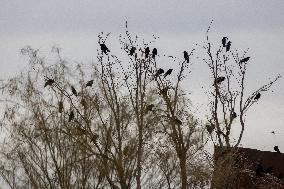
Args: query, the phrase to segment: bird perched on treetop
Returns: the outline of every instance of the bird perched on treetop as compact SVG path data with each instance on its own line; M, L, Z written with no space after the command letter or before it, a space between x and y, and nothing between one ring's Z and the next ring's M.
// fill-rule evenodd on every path
M222 39L222 43L223 47L226 47L226 42L228 38L227 37L223 37Z
M259 94L258 92L254 98L254 100L258 100L261 96L260 92Z
M136 49L136 47L131 47L129 55L131 56L135 53Z
M71 109L71 111L69 115L68 122L72 121L74 118L74 113Z
M249 61L250 57L247 57L242 59L241 58L240 63L244 63L248 61Z
M91 80L86 83L86 87L89 87L87 86L92 87L93 83L94 80Z
M278 147L279 146L274 146L274 150L278 153L280 154L281 153Z
M152 51L152 58L155 59L155 57L157 54L157 49L155 47Z
M78 95L77 92L73 86L71 86L71 90L74 95L77 96Z
M170 70L167 70L165 74L164 73L164 78L172 73L173 69L168 69Z
M227 53L230 49L231 45L231 41L229 41L226 46L226 51Z
M146 47L145 50L145 58L148 58L150 51L149 47Z
M52 79L48 79L45 83L44 87L49 86L51 86L55 81Z
M189 56L187 51L184 51L184 58L187 62L188 64L189 62Z
M164 73L164 70L160 68L159 68L156 73L155 76L156 77Z
M109 51L110 53L110 51L104 43L102 44L100 44L101 50L103 53L107 54Z

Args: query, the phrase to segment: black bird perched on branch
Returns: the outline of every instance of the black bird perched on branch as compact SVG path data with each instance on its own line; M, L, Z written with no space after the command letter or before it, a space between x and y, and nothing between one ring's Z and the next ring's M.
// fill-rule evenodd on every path
M91 80L86 83L86 87L89 87L87 86L92 87L93 83L94 80Z
M63 111L63 103L64 102L60 101L58 102L59 112L60 113L64 112Z
M71 111L69 115L68 122L72 121L74 118L74 113L71 109Z
M223 37L222 39L222 43L223 47L226 47L226 42L228 38L227 37Z
M167 70L165 74L164 73L164 78L172 73L173 69L168 69L170 70Z
M188 64L189 62L189 56L187 51L184 51L184 58L187 62Z
M240 63L244 63L248 61L249 61L250 57L247 57L242 59L241 58Z
M49 86L51 86L55 81L52 79L48 79L45 83L44 87Z
M101 50L103 53L107 54L109 51L110 53L110 51L105 44L100 44Z
M281 154L280 150L279 150L278 146L274 146L274 149L277 153Z
M72 86L71 85L71 90L74 95L77 96L78 95L76 89Z
M230 49L231 45L231 41L229 41L226 45L226 51L227 53Z
M145 50L145 58L148 58L150 51L149 47L146 47Z
M157 49L155 47L152 51L152 58L155 59L155 57L157 54Z
M131 47L129 55L131 56L135 53L136 49L136 47Z
M261 94L259 93L257 93L254 98L254 100L258 100L261 96Z
M156 77L164 73L164 70L160 68L159 68L156 73L155 76Z
M233 111L231 115L232 119L236 118L237 116L236 112Z
M214 81L218 84L219 84L225 80L225 77L223 76L219 77Z

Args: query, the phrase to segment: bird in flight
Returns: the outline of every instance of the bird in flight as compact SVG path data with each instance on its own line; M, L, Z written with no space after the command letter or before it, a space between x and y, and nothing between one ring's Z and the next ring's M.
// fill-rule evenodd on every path
M107 54L109 51L110 53L110 51L105 44L100 44L101 50L103 53Z
M167 70L165 74L164 73L164 78L172 73L173 69L168 69L170 70Z
M44 87L49 86L51 86L55 81L52 79L48 79L45 83Z
M281 153L278 147L279 146L274 146L274 150L278 153L280 154Z
M149 47L146 47L145 50L145 58L148 58L150 51Z
M131 56L135 53L136 49L136 47L131 47L129 55Z
M86 87L89 87L87 86L92 87L93 83L94 80L91 80L86 83Z
M229 41L226 45L226 51L227 53L230 49L231 45L231 41Z
M223 47L226 47L226 42L228 38L227 37L223 37L222 39L222 43Z
M152 51L152 58L155 59L155 57L157 54L157 49L155 47Z
M71 90L74 95L77 96L78 95L76 89L72 86L71 85Z
M72 121L74 118L74 113L71 109L71 111L69 115L68 122Z
M242 59L241 58L240 63L244 63L248 61L249 61L250 57L247 57Z
M184 58L187 62L188 64L189 62L189 56L187 51L184 51Z
M261 96L261 94L259 93L257 93L254 98L254 100L258 100Z

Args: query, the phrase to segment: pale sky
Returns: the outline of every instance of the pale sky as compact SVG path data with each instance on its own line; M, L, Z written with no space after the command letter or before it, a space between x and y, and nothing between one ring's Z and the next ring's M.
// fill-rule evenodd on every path
M19 50L24 46L29 45L40 50L44 54L49 55L51 45L58 44L63 50L63 55L69 60L87 63L96 59L97 39L97 34L102 31L112 33L112 40L118 39L118 34L124 31L125 20L128 20L129 30L133 33L149 40L152 33L160 37L156 44L160 53L179 54L185 49L190 50L194 43L205 41L205 32L211 20L214 19L210 35L213 42L218 43L223 36L228 36L232 42L234 48L245 50L250 47L251 62L249 68L248 85L250 90L256 89L267 80L280 74L284 77L284 0L269 1L265 0L184 0L146 0L142 1L128 0L15 0L0 0L0 78L14 75L27 65L26 59L20 56ZM280 79L273 88L274 92L264 94L258 104L252 108L247 119L247 127L242 144L246 147L272 151L275 144L284 152L284 79ZM206 75L206 67L199 62L193 65L193 71L185 85L186 89L191 92L190 97L196 107L206 108L206 96L200 86L206 85L208 81L203 79ZM166 68L171 67L166 62L162 65ZM276 135L270 134L275 129Z

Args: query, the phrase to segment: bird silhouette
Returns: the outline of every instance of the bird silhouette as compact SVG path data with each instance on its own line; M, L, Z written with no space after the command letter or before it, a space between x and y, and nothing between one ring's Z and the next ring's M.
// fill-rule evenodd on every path
M61 101L58 102L59 113L62 113L63 111L63 102Z
M282 178L283 180L283 173L278 173L280 174L276 177L281 180Z
M86 87L89 87L87 86L92 87L93 83L94 80L91 80L86 83Z
M222 39L222 43L223 47L226 47L226 42L228 38L227 37L223 37Z
M211 134L215 128L215 125L211 124L209 125L208 123L206 126L206 130L207 130L209 134Z
M278 146L274 146L274 149L277 153L281 154L280 150L279 150Z
M240 63L244 63L248 61L249 61L250 57L247 57L242 59L241 58Z
M173 69L169 69L165 72L164 77L164 78L172 73Z
M153 104L149 104L151 105L147 105L145 111L147 114L150 110L151 112L154 106Z
M214 81L218 84L219 84L225 80L225 77L223 76L219 77Z
M257 93L254 98L254 100L258 100L261 96L261 94L259 93Z
M109 51L110 53L110 51L105 44L100 44L101 49L102 53L103 53L107 54Z
M231 45L231 41L229 41L226 45L226 51L227 53L230 49Z
M237 116L236 112L233 111L231 115L232 119L236 118Z
M48 79L45 83L44 87L49 86L51 86L55 81L52 79Z
M187 62L188 64L189 62L189 56L187 51L184 51L184 58Z
M68 122L72 121L74 118L74 112L71 110L69 115Z
M156 73L155 76L156 77L164 73L164 70L160 68L159 68Z
M78 96L76 89L72 86L71 85L71 90L74 95L77 96Z
M155 47L152 51L152 58L155 59L155 57L157 54L157 49Z
M275 134L275 131L271 131L272 134Z
M261 177L265 176L263 175L264 171L264 170L261 164L258 164L256 169L255 170L256 176Z
M145 50L145 58L148 58L150 51L149 47L146 47Z
M136 47L131 47L129 55L131 56L134 55L135 51L136 51Z

